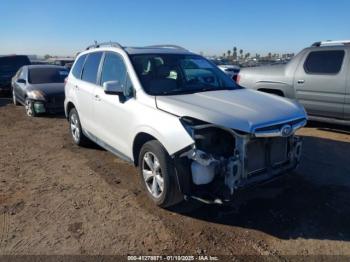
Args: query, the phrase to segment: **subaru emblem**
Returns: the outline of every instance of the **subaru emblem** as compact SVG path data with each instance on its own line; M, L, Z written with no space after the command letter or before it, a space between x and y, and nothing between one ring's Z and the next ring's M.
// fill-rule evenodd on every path
M291 125L287 125L289 124L285 125L281 128L281 135L284 137L290 136L292 132L292 129Z

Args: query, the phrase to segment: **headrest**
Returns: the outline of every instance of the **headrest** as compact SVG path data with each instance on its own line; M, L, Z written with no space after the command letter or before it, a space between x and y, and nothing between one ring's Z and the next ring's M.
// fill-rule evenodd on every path
M171 69L169 66L160 66L159 68L158 66L157 72L157 76L160 78L166 78L170 75Z

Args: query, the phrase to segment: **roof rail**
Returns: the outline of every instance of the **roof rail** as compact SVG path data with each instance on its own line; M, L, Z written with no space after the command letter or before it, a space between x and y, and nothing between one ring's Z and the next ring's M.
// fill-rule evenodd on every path
M327 41L322 41L316 42L311 45L313 47L317 47L331 45L348 45L350 44L350 40L339 40L335 41L329 40L325 40Z
M185 48L177 45L165 44L160 44L162 45L157 45L145 46L145 48L170 48L182 50L189 51Z
M85 49L88 50L94 48L98 48L102 46L118 47L119 48L123 49L124 47L117 42L107 42L97 43L95 40L95 44L89 46Z

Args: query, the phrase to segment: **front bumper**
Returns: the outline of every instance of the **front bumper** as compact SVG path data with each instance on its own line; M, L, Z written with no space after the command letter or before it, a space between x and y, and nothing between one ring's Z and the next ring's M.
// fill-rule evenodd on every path
M64 108L63 104L54 103L50 103L45 101L36 100L32 100L33 105L35 113L40 114L46 113L53 114L57 114L62 113L64 112Z
M279 137L273 138L257 138L245 137L237 138L235 155L227 159L218 162L217 166L220 171L216 173L215 178L210 184L202 185L196 185L188 178L193 175L187 166L190 165L191 159L180 158L175 158L175 164L177 172L180 190L188 198L194 198L202 201L206 203L221 203L233 200L235 194L245 189L271 181L296 169L300 162L302 142L301 138L294 136L283 138Z

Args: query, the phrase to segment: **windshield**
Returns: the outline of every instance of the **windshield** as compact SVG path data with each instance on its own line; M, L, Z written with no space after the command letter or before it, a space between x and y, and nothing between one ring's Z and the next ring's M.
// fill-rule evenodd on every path
M55 83L63 83L65 78L68 76L68 72L66 69L62 68L42 68L38 67L40 68L33 68L29 69L28 79L29 83L34 84Z
M194 55L162 54L142 54L140 55L131 55L131 59L137 74L146 93L153 95L167 95L184 94L208 91L221 90L232 90L238 88L234 81L209 61L200 56Z

